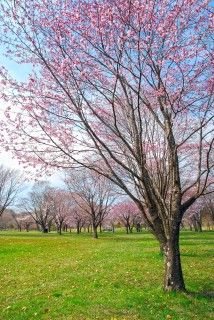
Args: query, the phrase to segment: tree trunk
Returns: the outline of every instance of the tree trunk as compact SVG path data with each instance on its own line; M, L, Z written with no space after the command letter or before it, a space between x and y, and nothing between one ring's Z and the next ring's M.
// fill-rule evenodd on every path
M127 235L129 233L129 229L127 224L126 226L126 231Z
M202 232L202 223L198 221L198 231L201 232Z
M179 226L174 233L174 234L170 236L168 241L167 242L164 246L165 264L165 269L164 286L164 290L169 291L185 291L185 287L182 270L180 258L179 243Z
M160 254L163 255L164 255L164 251L165 245L164 243L160 243Z
M97 239L98 237L97 226L93 226L93 238Z

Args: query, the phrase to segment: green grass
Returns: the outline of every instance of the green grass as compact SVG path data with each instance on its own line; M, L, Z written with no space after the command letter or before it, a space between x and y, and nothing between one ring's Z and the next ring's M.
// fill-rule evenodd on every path
M32 319L65 320L106 319L110 320L167 319L179 320L214 319L214 307L211 295L214 290L212 286L213 267L214 265L212 248L214 243L214 232L197 233L191 232L182 232L181 240L182 261L186 285L191 294L164 293L162 289L163 273L163 259L160 255L158 244L151 234L147 233L127 235L120 233L114 235L104 232L98 240L94 240L87 234L78 235L74 234L68 234L60 236L53 233L45 235L35 232L28 233L6 232L0 232L0 320L28 320Z

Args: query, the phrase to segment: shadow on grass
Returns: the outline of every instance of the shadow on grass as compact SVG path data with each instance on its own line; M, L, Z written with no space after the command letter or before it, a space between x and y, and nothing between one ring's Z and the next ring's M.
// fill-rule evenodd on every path
M187 291L186 294L188 296L196 298L207 298L213 300L214 300L214 290L208 291L205 290L200 292L195 292Z
M153 242L154 240L155 242L155 238L150 237L146 237L136 238L131 236L127 236L121 237L123 236L118 236L116 237L111 237L112 240L119 241L124 241L124 240L136 242L149 241ZM109 236L108 240L110 238ZM104 239L106 238L101 238Z
M47 238L58 237L60 238L67 237L71 234L67 234L65 233L61 235L58 234L53 232L54 233L41 233L37 232L33 233L27 233L22 232L18 233L8 233L8 235L5 231L5 233L1 233L0 231L0 238L2 237L25 238Z
M213 257L213 251L207 251L202 254L192 253L181 253L181 256L184 257L190 257L190 258L194 257L198 258L205 257Z

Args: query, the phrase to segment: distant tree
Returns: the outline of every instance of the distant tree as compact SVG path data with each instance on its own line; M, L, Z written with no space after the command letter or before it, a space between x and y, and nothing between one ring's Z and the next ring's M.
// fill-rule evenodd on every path
M63 225L68 221L69 217L71 214L71 202L70 197L71 199L70 193L67 192L63 190L51 188L53 189L49 190L50 201L52 204L52 209L53 221L56 225L58 233L61 235L62 233Z
M14 203L17 199L18 196L23 189L23 184L24 180L22 175L16 170L4 167L2 164L0 167L0 216L2 215L5 210L5 209L14 204Z
M198 211L191 215L190 219L193 227L195 231L200 232L202 232L202 215L203 211L201 210Z
M27 213L23 212L22 214L21 212L22 218L22 224L24 229L25 229L28 233L30 229L33 225L35 223L32 217Z
M53 219L53 211L54 209L50 190L51 190L47 182L37 182L33 187L31 192L29 194L28 198L23 199L22 204L22 206L26 212L30 215L35 222L41 229L45 233L49 231L51 223L52 223Z
M77 205L75 201L72 201L70 208L71 212L66 220L69 226L72 227L76 228L77 232L77 234L81 233L82 229L82 228L86 228L90 223L89 218L87 214L84 209L81 208L81 206Z
M212 226L214 225L214 201L213 194L207 194L196 201L186 212L183 218L183 227L187 226L192 230L201 232L205 224L208 229Z
M203 202L204 206L202 219L206 224L208 231L211 227L213 230L214 224L214 198L212 194L206 195L208 196L203 197Z
M200 199L193 204L186 212L183 218L183 222L182 220L183 225L182 226L188 225L190 228L190 230L199 231L201 232L202 230L202 220L203 206L203 202L201 197Z
M125 227L127 235L128 233L132 233L134 227L137 227L137 224L142 222L142 214L141 214L139 209L135 203L131 201L127 201L116 204L112 209L113 213L111 216L115 219L116 219Z
M12 214L12 216L16 225L17 229L21 232L22 231L23 223L23 216L22 218L21 214L17 214L17 213L13 211Z
M96 173L86 169L82 169L80 170L73 170L69 172L65 180L65 182L72 198L81 211L83 211L85 215L87 215L90 220L93 230L93 237L98 238L97 228L103 221L109 212L110 208L113 203L115 199L115 188L109 180L102 176Z

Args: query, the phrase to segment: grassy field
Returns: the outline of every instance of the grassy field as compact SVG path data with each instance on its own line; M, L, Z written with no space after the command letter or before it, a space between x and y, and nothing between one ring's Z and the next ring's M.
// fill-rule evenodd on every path
M182 262L187 289L192 293L189 294L164 293L162 289L163 271L163 259L159 253L158 244L151 234L147 233L127 235L121 233L113 235L109 233L103 233L99 240L94 240L87 234L78 235L74 234L59 235L53 234L44 235L37 233L0 232L0 320L28 320L32 319L67 320L106 319L104 320L151 319L166 320L214 319L214 307L212 296L214 291L212 279L214 262L213 258L214 232L197 233L193 232L182 232L181 239Z

